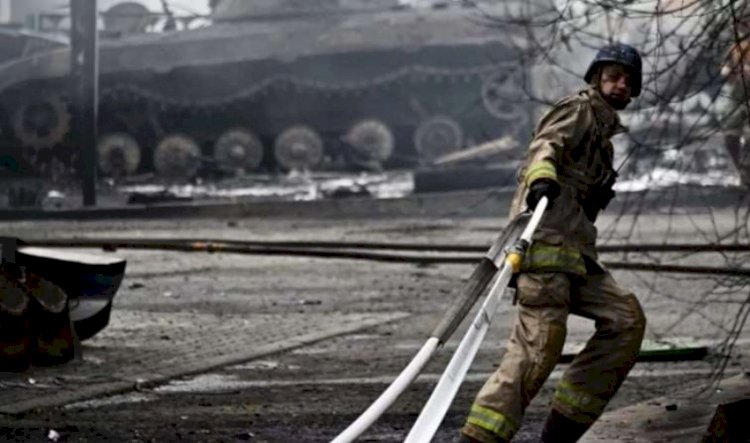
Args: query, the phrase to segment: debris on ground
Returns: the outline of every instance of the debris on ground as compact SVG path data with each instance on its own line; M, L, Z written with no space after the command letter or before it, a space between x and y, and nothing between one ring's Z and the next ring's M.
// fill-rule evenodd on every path
M56 442L60 440L61 436L62 435L53 429L50 429L47 434L47 439L51 441Z

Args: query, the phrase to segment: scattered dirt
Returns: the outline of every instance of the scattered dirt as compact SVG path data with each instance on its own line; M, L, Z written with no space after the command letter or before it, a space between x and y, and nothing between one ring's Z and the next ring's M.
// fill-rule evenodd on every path
M117 297L113 317L125 309L131 313L190 313L220 315L304 313L329 314L332 321L337 313L389 312L406 311L412 317L212 372L204 385L194 377L160 387L149 387L117 396L30 413L20 417L0 417L0 441L48 441L50 428L59 434L59 442L112 441L122 442L183 441L327 442L354 420L385 388L416 352L451 300L460 294L463 281L471 272L471 266L441 265L423 267L352 260L180 253L120 250L114 253L129 259L127 275ZM406 242L425 241L488 244L495 235L488 227L504 224L500 219L330 221L242 219L228 224L226 220L65 223L7 223L2 230L22 237L94 235L193 236L236 238L386 240ZM706 306L686 322L680 320L716 284L714 280L692 279L688 281L642 273L622 272L614 276L641 297L649 317L648 337L681 336L722 339L721 327L731 316L731 306ZM706 377L715 366L713 361L637 364L638 374L628 379L610 405L609 410L655 397ZM455 441L471 401L487 375L494 370L514 317L511 306L498 314L470 372L435 439L436 443ZM425 370L425 376L406 392L360 441L396 442L404 439L463 332L464 327ZM555 373L529 408L517 442L536 441L559 370ZM658 216L641 216L638 240L660 241ZM572 319L569 324L569 342L584 342L593 329L589 321ZM675 223L671 233L689 239L697 216L691 222ZM159 340L160 329L154 328L154 348L170 346L170 340ZM631 226L624 220L622 224L622 234ZM199 389L183 388L198 383ZM130 352L125 342L121 352ZM750 331L740 337L750 339ZM613 221L604 219L602 227Z

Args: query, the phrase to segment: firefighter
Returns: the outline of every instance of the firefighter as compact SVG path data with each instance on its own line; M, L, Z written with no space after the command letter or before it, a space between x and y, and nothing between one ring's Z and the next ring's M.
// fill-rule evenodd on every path
M722 117L722 126L724 135L725 147L740 176L741 183L746 186L750 186L750 163L743 152L742 135L748 123L750 101L746 100L750 92L750 24L750 16L736 23L736 34L733 38L734 43L729 50L721 67L721 75L724 80L722 91L722 99L719 106Z
M542 196L552 201L536 233L517 280L518 315L505 354L497 371L487 380L475 399L462 432L462 441L492 443L510 441L519 428L526 408L542 386L561 355L566 335L566 321L569 313L595 320L596 332L570 365L557 386L541 438L542 442L576 442L600 415L632 367L638 355L645 328L645 317L636 296L618 286L608 271L598 263L595 245L597 230L594 223L598 214L614 196L613 147L609 138L625 130L616 114L641 93L642 73L641 57L634 48L620 43L601 48L583 76L589 87L557 103L540 120L519 178L519 185L511 205L511 218L528 208L533 209Z

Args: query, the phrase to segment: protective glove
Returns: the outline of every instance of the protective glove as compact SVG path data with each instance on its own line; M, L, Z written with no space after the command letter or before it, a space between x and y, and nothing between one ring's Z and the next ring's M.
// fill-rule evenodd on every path
M529 189L526 199L526 203L529 209L533 211L539 201L543 197L547 197L549 202L547 207L551 207L554 200L560 193L560 186L556 181L544 178L540 178L532 183Z

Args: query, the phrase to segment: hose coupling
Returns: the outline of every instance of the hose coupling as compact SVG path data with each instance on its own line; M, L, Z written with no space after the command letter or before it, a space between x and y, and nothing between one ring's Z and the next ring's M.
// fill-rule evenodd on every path
M517 273L520 272L525 255L530 245L529 241L522 239L518 239L510 246L505 249L506 256L505 259L505 263L512 268L513 273Z

